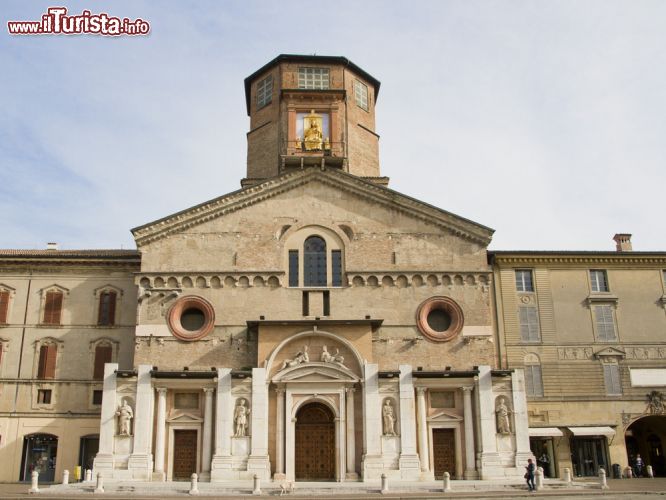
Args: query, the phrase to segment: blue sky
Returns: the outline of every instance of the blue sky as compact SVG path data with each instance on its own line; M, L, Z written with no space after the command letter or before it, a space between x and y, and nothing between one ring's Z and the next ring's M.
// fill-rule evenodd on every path
M0 37L0 179L0 248L42 248L51 240L66 248L134 248L131 228L237 189L245 171L247 120L242 79L281 52L346 56L383 82L376 109L381 167L394 189L496 229L492 249L567 249L612 250L614 232L633 232L634 250L666 250L664 206L666 151L666 2L626 0L363 2L340 1L328 4L285 1L33 2L0 0L3 33ZM152 30L148 37L52 36L19 37L7 35L6 20L38 20L48 7L58 4L77 14L83 9L149 21Z

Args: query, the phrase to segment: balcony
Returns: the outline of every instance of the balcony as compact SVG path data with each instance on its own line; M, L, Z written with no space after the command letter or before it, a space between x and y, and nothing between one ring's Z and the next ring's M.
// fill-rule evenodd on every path
M282 151L287 153L281 155L281 171L293 168L302 168L316 166L323 168L345 168L347 158L345 155L346 144L343 142L331 142L327 140L323 141L320 146L306 145L302 139L298 138L293 141L283 141Z

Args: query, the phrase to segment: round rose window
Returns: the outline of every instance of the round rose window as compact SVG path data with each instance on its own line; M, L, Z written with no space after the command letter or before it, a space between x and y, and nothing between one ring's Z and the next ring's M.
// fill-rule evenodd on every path
M187 296L179 298L171 307L167 315L167 323L172 334L176 337L182 340L191 341L200 339L209 334L213 330L215 317L213 306L206 300L197 296Z
M445 342L450 340L459 334L462 329L464 320L462 309L454 300L448 297L433 297L423 302L419 307L417 311L417 326L419 330L424 336L433 341Z

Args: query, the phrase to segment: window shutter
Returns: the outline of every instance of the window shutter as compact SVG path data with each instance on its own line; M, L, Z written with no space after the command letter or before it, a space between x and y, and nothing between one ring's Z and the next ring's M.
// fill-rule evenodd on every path
M104 367L105 363L110 363L112 360L112 346L108 345L97 345L95 351L94 368L93 379L98 380L103 379L104 375Z
M63 294L60 292L51 291L46 293L44 312L44 323L56 325L60 324L61 318L61 313L63 298Z
M530 365L525 366L525 374L526 388L526 392L528 396L534 396L533 372L534 366Z
M117 297L117 293L112 291L113 292L109 292L109 314L108 318L109 320L107 324L111 326L115 324L115 317Z
M298 250L289 250L289 287L298 287L299 283L299 259Z
M621 387L620 375L619 370L619 365L615 364L609 364L607 365L603 365L604 375L604 379L606 390L606 395L618 395L622 394Z
M117 297L117 293L113 291L108 291L100 294L98 313L98 325L111 326L115 324L115 312Z
M543 386L541 370L541 365L532 365L533 385L533 396L544 396L543 390Z
M37 379L51 379L55 378L56 357L57 353L57 346L53 344L41 345L40 350Z
M606 305L595 306L595 312L598 338L602 341L612 341L616 339L615 328L613 319L612 306Z
M57 352L57 347L54 343L47 346L47 353L45 365L45 369L44 378L47 379L55 379L56 360Z
M9 300L9 292L3 290L0 294L0 324L6 324L7 320Z
M524 342L538 342L540 338L538 316L538 312L536 307L521 307L519 310L519 316L521 336L521 340Z

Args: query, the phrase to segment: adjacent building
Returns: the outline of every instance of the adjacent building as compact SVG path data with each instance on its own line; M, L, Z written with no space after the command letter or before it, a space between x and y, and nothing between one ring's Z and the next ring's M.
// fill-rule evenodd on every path
M391 190L380 171L374 114L380 82L344 57L280 55L244 80L249 121L247 174L242 189L133 229L137 250L0 251L0 459L9 466L0 471L0 481L25 480L34 469L46 480L59 478L64 469L93 468L110 478L152 481L187 479L193 471L210 482L259 476L266 479L353 481L388 477L407 480L440 479L445 471L458 479L520 477L527 459L535 454L551 477L572 466L577 475L595 474L600 466L625 465L638 452L661 473L666 418L660 392L665 384L666 324L664 277L666 254L631 252L624 235L618 252L488 252L494 230Z

